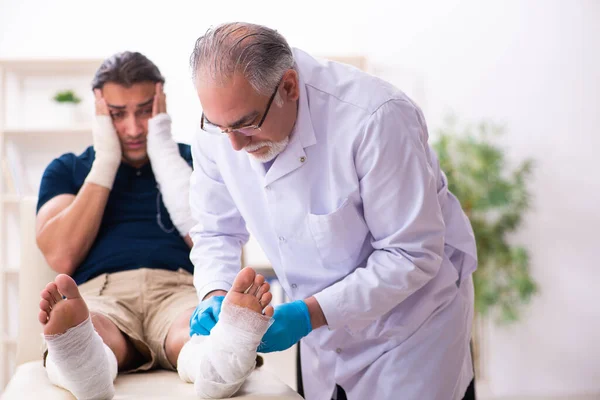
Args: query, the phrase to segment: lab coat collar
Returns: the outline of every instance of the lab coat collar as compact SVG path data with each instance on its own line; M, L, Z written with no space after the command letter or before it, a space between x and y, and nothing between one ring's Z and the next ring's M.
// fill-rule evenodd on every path
M305 148L316 144L316 136L313 128L309 106L309 100L307 94L306 86L302 76L302 70L298 67L300 93L298 103L298 111L295 126L291 134L289 143L285 150L279 155L265 176L264 185L268 185L301 167L310 161L306 155ZM264 166L261 165L263 173L264 175Z

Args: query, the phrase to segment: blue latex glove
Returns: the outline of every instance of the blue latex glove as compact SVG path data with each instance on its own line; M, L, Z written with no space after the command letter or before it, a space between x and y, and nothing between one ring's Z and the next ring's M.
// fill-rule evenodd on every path
M226 296L213 296L201 302L196 308L190 319L190 336L197 335L209 335L211 330L217 323L221 309L222 303L225 297Z
M257 351L265 353L285 350L297 343L300 339L309 334L312 330L308 308L305 302L301 300L276 306L274 310L273 323L266 332Z

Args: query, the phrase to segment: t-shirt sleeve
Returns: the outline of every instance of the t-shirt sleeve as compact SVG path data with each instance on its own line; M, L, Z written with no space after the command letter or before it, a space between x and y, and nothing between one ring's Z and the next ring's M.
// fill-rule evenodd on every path
M40 211L39 210L44 204L57 195L66 194L71 194L76 195L78 190L74 183L73 173L72 169L73 161L68 154L52 161L45 170L41 180L38 198L36 213Z
M191 150L191 146L184 144L179 143L178 145L181 156L185 159L188 164L193 168L193 160Z

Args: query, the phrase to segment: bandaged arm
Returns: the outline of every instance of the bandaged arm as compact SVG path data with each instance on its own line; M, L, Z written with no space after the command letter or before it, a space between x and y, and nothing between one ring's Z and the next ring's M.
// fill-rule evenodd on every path
M189 204L189 185L192 169L185 160L181 157L177 143L173 140L171 130L171 119L167 113L161 113L152 118L148 122L147 151L155 177L165 205L174 224L181 236L185 237L194 225Z
M112 186L121 161L122 154L119 140L111 119L109 115L97 115L94 120L92 133L95 153L95 159L83 185L76 195L68 194L58 195L47 201L39 210L36 223L36 237L37 243L51 268L56 272L72 275L79 264L87 255L97 236ZM55 180L64 179L64 175L48 168L43 175L41 186L52 185Z

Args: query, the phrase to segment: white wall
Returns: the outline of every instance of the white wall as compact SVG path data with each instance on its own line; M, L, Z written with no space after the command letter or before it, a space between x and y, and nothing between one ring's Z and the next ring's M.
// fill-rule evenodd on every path
M0 57L103 57L122 49L138 49L154 60L167 77L168 108L173 116L177 138L186 141L195 132L201 111L189 80L188 58L195 39L211 25L230 20L244 20L273 26L286 36L291 44L317 54L364 54L374 63L374 70L406 88L424 107L432 131L439 126L445 113L452 110L467 121L488 118L505 123L509 131L505 141L514 159L531 156L538 160L534 183L535 207L516 239L530 248L532 257L532 269L542 291L527 310L525 321L509 328L493 328L489 369L492 391L497 395L533 394L538 395L600 393L600 303L595 284L600 281L600 269L594 253L598 248L600 217L600 178L591 156L600 146L600 2L591 0L419 2L374 0L367 2L335 1L270 2L226 1L155 2L109 0L102 2L66 1L0 0Z

